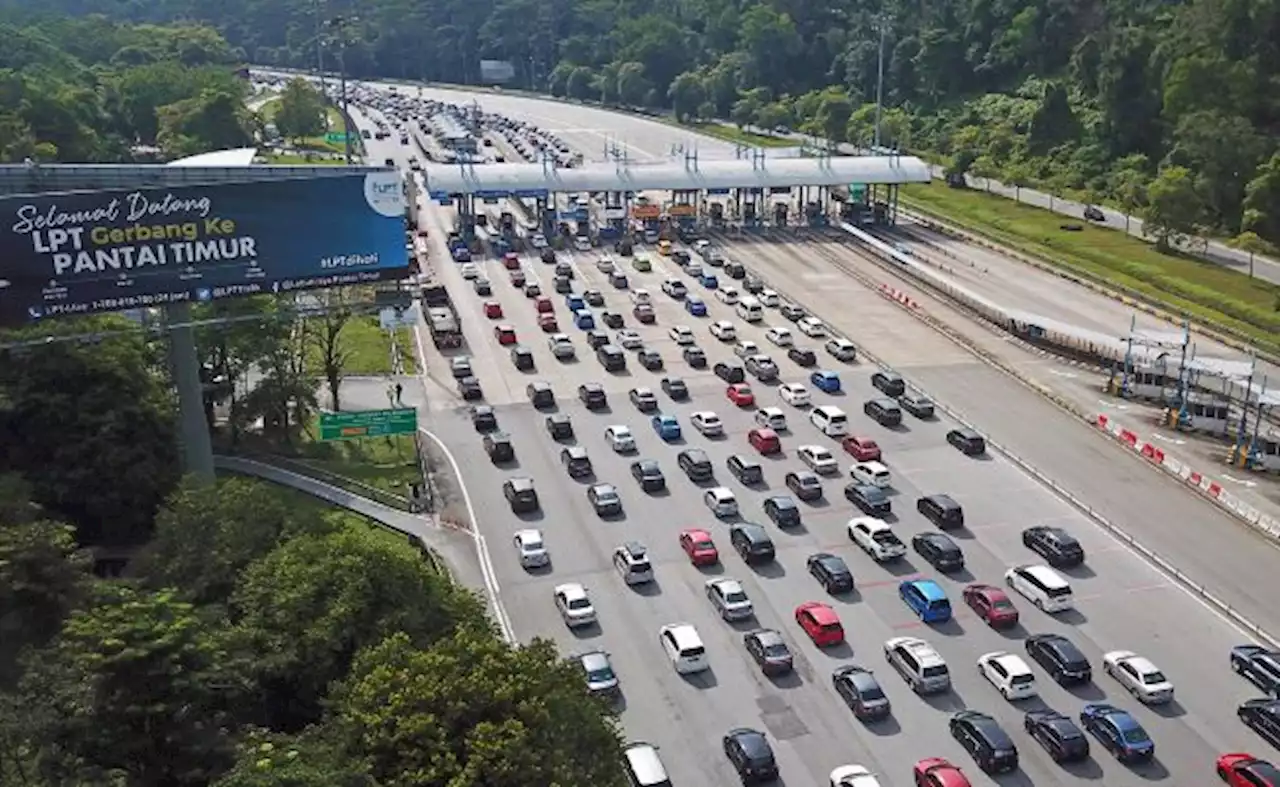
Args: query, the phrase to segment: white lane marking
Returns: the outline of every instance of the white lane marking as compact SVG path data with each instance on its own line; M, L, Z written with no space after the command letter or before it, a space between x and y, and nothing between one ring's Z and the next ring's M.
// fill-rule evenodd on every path
M1048 369L1049 373L1056 376L1069 379L1073 379L1078 377L1078 375L1074 373L1061 371L1054 369Z
M1157 432L1151 436L1155 439L1167 443L1175 445L1185 445L1187 441L1186 440L1173 438Z
M1118 404L1109 400L1099 399L1097 401L1100 406L1106 409L1125 410L1129 409L1127 405L1122 404Z
M1224 480L1236 484L1244 486L1248 488L1252 488L1257 486L1257 482L1251 480L1239 479L1225 473L1220 476Z

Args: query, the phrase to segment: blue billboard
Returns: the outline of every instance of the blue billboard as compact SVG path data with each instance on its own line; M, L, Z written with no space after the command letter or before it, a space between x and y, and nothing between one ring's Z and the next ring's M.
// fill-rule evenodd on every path
M404 277L408 267L404 236L405 201L400 176L392 170L351 175L114 191L71 192L0 197L0 324L17 325L51 317L137 309L184 302L203 302L233 297L360 284Z

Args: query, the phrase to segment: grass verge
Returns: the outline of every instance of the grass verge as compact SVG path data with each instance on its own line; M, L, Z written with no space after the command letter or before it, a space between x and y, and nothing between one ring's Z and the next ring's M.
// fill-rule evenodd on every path
M349 355L343 368L345 374L363 376L392 374L391 351L391 340L388 332L382 329L377 315L359 314L353 316L345 323L339 336L341 348ZM396 341L405 374L415 374L416 364L412 349L413 338L409 328L397 328ZM323 373L317 349L311 346L308 350L307 364L310 371L318 377Z
M701 122L688 124L679 124L682 128L687 128L695 132L730 142L752 147L763 147L792 148L800 145L795 140L765 135L739 129L735 127L713 122Z
M345 144L328 142L323 135L289 141L291 146L299 150L341 154L345 153ZM344 124L342 114L336 107L326 106L326 122L329 130L335 132L342 132ZM259 108L258 112L265 122L272 122L275 116L279 112L281 104L281 98L276 98L266 102ZM304 163L332 163L305 161L272 162L274 163Z
M1208 326L1224 328L1249 338L1261 351L1280 353L1280 287L1190 255L1159 252L1150 244L1120 232L1086 225L1079 231L1062 230L1063 216L976 190L958 190L935 184L923 185L909 184L900 193L905 207L925 212L1029 256L1036 257L1085 278L1143 297Z
M404 435L332 442L319 442L319 429L317 424L307 432L293 461L319 471L322 475L357 482L351 485L335 484L367 497L370 489L405 498L410 496L410 484L421 479L412 436Z

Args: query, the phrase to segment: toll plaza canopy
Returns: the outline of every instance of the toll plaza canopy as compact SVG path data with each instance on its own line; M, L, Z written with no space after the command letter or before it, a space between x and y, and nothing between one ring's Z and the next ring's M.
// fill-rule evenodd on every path
M423 168L428 194L436 201L460 194L487 197L539 197L554 192L634 192L654 190L726 192L731 189L763 189L808 186L848 186L852 184L896 184L931 181L928 165L917 157L895 156L717 160L700 162L690 159L675 163L642 164L621 162L566 169L540 164L427 165Z

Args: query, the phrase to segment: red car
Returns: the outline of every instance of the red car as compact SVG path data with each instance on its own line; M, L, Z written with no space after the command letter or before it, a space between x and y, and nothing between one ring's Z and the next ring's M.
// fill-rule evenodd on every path
M558 325L557 320L554 314L541 314L538 319L538 323L542 331L548 333L554 333L558 331Z
M753 406L755 402L754 395L749 385L742 383L739 383L728 386L726 390L726 395L728 399L738 406Z
M486 301L484 304L484 312L486 317L493 319L503 318L503 312L501 304L496 301Z
M520 268L520 263L518 255L514 252L507 252L503 258L504 266L509 270L516 270Z
M718 551L709 532L701 529L687 529L680 533L679 542L682 549L689 558L694 566L705 566L714 565L719 562Z
M781 447L779 438L776 432L770 428L759 428L748 431L748 441L760 454L765 455L777 453L781 452Z
M509 345L517 343L517 337L515 328L507 324L500 324L494 329L495 336L500 345Z
M944 758L927 758L916 763L913 769L914 784L918 787L972 787L971 783L959 768Z
M1220 778L1230 787L1280 787L1280 769L1271 763L1257 758L1247 753L1228 753L1220 756L1217 760L1216 770Z
M873 439L861 436L849 435L842 440L842 448L859 462L881 461L882 457L881 449Z
M963 591L963 598L966 604L985 622L993 628L1011 628L1019 622L1019 612L1005 592L998 587L977 583L966 586Z
M844 630L837 614L829 605L819 602L807 602L795 608L795 620L817 647L833 646L845 642Z
M538 313L548 313L553 311L553 305L549 297L545 296L541 296L535 299L535 308Z

